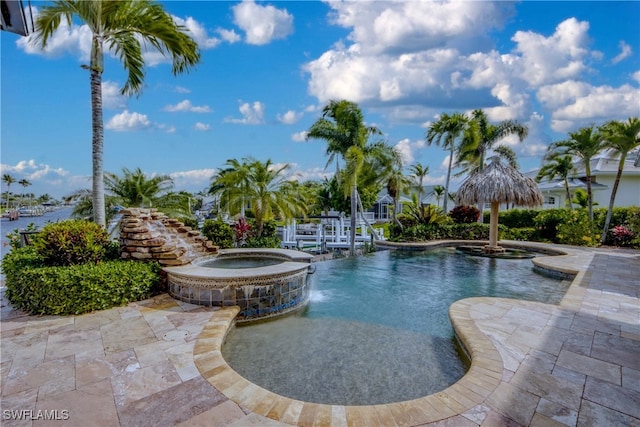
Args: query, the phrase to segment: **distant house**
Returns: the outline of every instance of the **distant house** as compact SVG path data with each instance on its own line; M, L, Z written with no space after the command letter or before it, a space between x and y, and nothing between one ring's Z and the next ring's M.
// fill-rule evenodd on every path
M602 153L591 161L591 178L593 197L593 201L602 207L608 207L612 189L614 185L618 167L619 159L614 158L606 153ZM615 207L640 206L640 150L636 150L627 156L616 196ZM539 187L546 201L542 208L558 208L566 206L566 192L562 180L540 181ZM575 190L579 188L586 190L586 177L584 165L579 162L575 163L577 171L569 181L569 186L572 197ZM528 176L533 177L537 176L538 170L534 170L527 173Z

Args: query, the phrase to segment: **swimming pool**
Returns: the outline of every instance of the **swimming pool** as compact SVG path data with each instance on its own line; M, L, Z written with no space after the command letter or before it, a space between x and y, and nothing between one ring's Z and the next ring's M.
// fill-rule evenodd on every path
M558 303L571 282L546 277L533 272L531 261L471 257L448 248L420 252L384 251L361 257L342 259L318 263L308 307L295 315L274 321L233 329L228 335L222 354L232 368L252 382L281 395L309 402L346 405L367 405L409 400L442 390L462 378L468 366L460 353L448 315L448 307L456 300L473 296L495 296Z

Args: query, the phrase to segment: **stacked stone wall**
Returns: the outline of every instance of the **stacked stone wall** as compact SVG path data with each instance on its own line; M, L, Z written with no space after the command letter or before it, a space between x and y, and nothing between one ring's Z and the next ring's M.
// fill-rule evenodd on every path
M154 260L164 266L178 266L190 263L194 259L206 255L215 255L219 248L195 230L176 219L170 218L155 209L147 209L129 208L121 211L122 217L120 224L120 255L121 259Z

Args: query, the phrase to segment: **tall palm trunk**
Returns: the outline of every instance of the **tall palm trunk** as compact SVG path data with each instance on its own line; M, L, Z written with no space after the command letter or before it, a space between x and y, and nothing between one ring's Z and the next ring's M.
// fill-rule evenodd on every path
M617 191L623 170L626 156L621 156L615 181L612 190L610 198L609 205L605 221L604 227L601 238L601 244L604 244L608 233L608 228L609 228L615 201Z
M106 228L103 168L103 155L104 135L101 80L102 82L102 69L92 60L92 65L90 69L91 98L92 114L92 157L93 175L92 194L93 214L94 222Z
M450 178L453 161L454 153L454 148L452 144L450 156L445 187L445 195L443 205L443 210L446 215L447 211L447 205L449 190Z
M568 182L566 175L564 178L564 185L566 193L566 205L571 211L572 209L571 195Z
M585 166L586 178L587 193L588 205L588 218L591 226L593 222L593 209L592 192L591 173L589 161L587 161Z

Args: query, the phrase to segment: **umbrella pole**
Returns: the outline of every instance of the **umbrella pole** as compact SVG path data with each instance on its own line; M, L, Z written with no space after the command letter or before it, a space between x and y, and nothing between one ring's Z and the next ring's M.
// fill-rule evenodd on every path
M490 226L489 245L484 247L483 250L486 253L499 253L504 252L504 248L497 245L498 230L499 202L492 202L490 212Z

